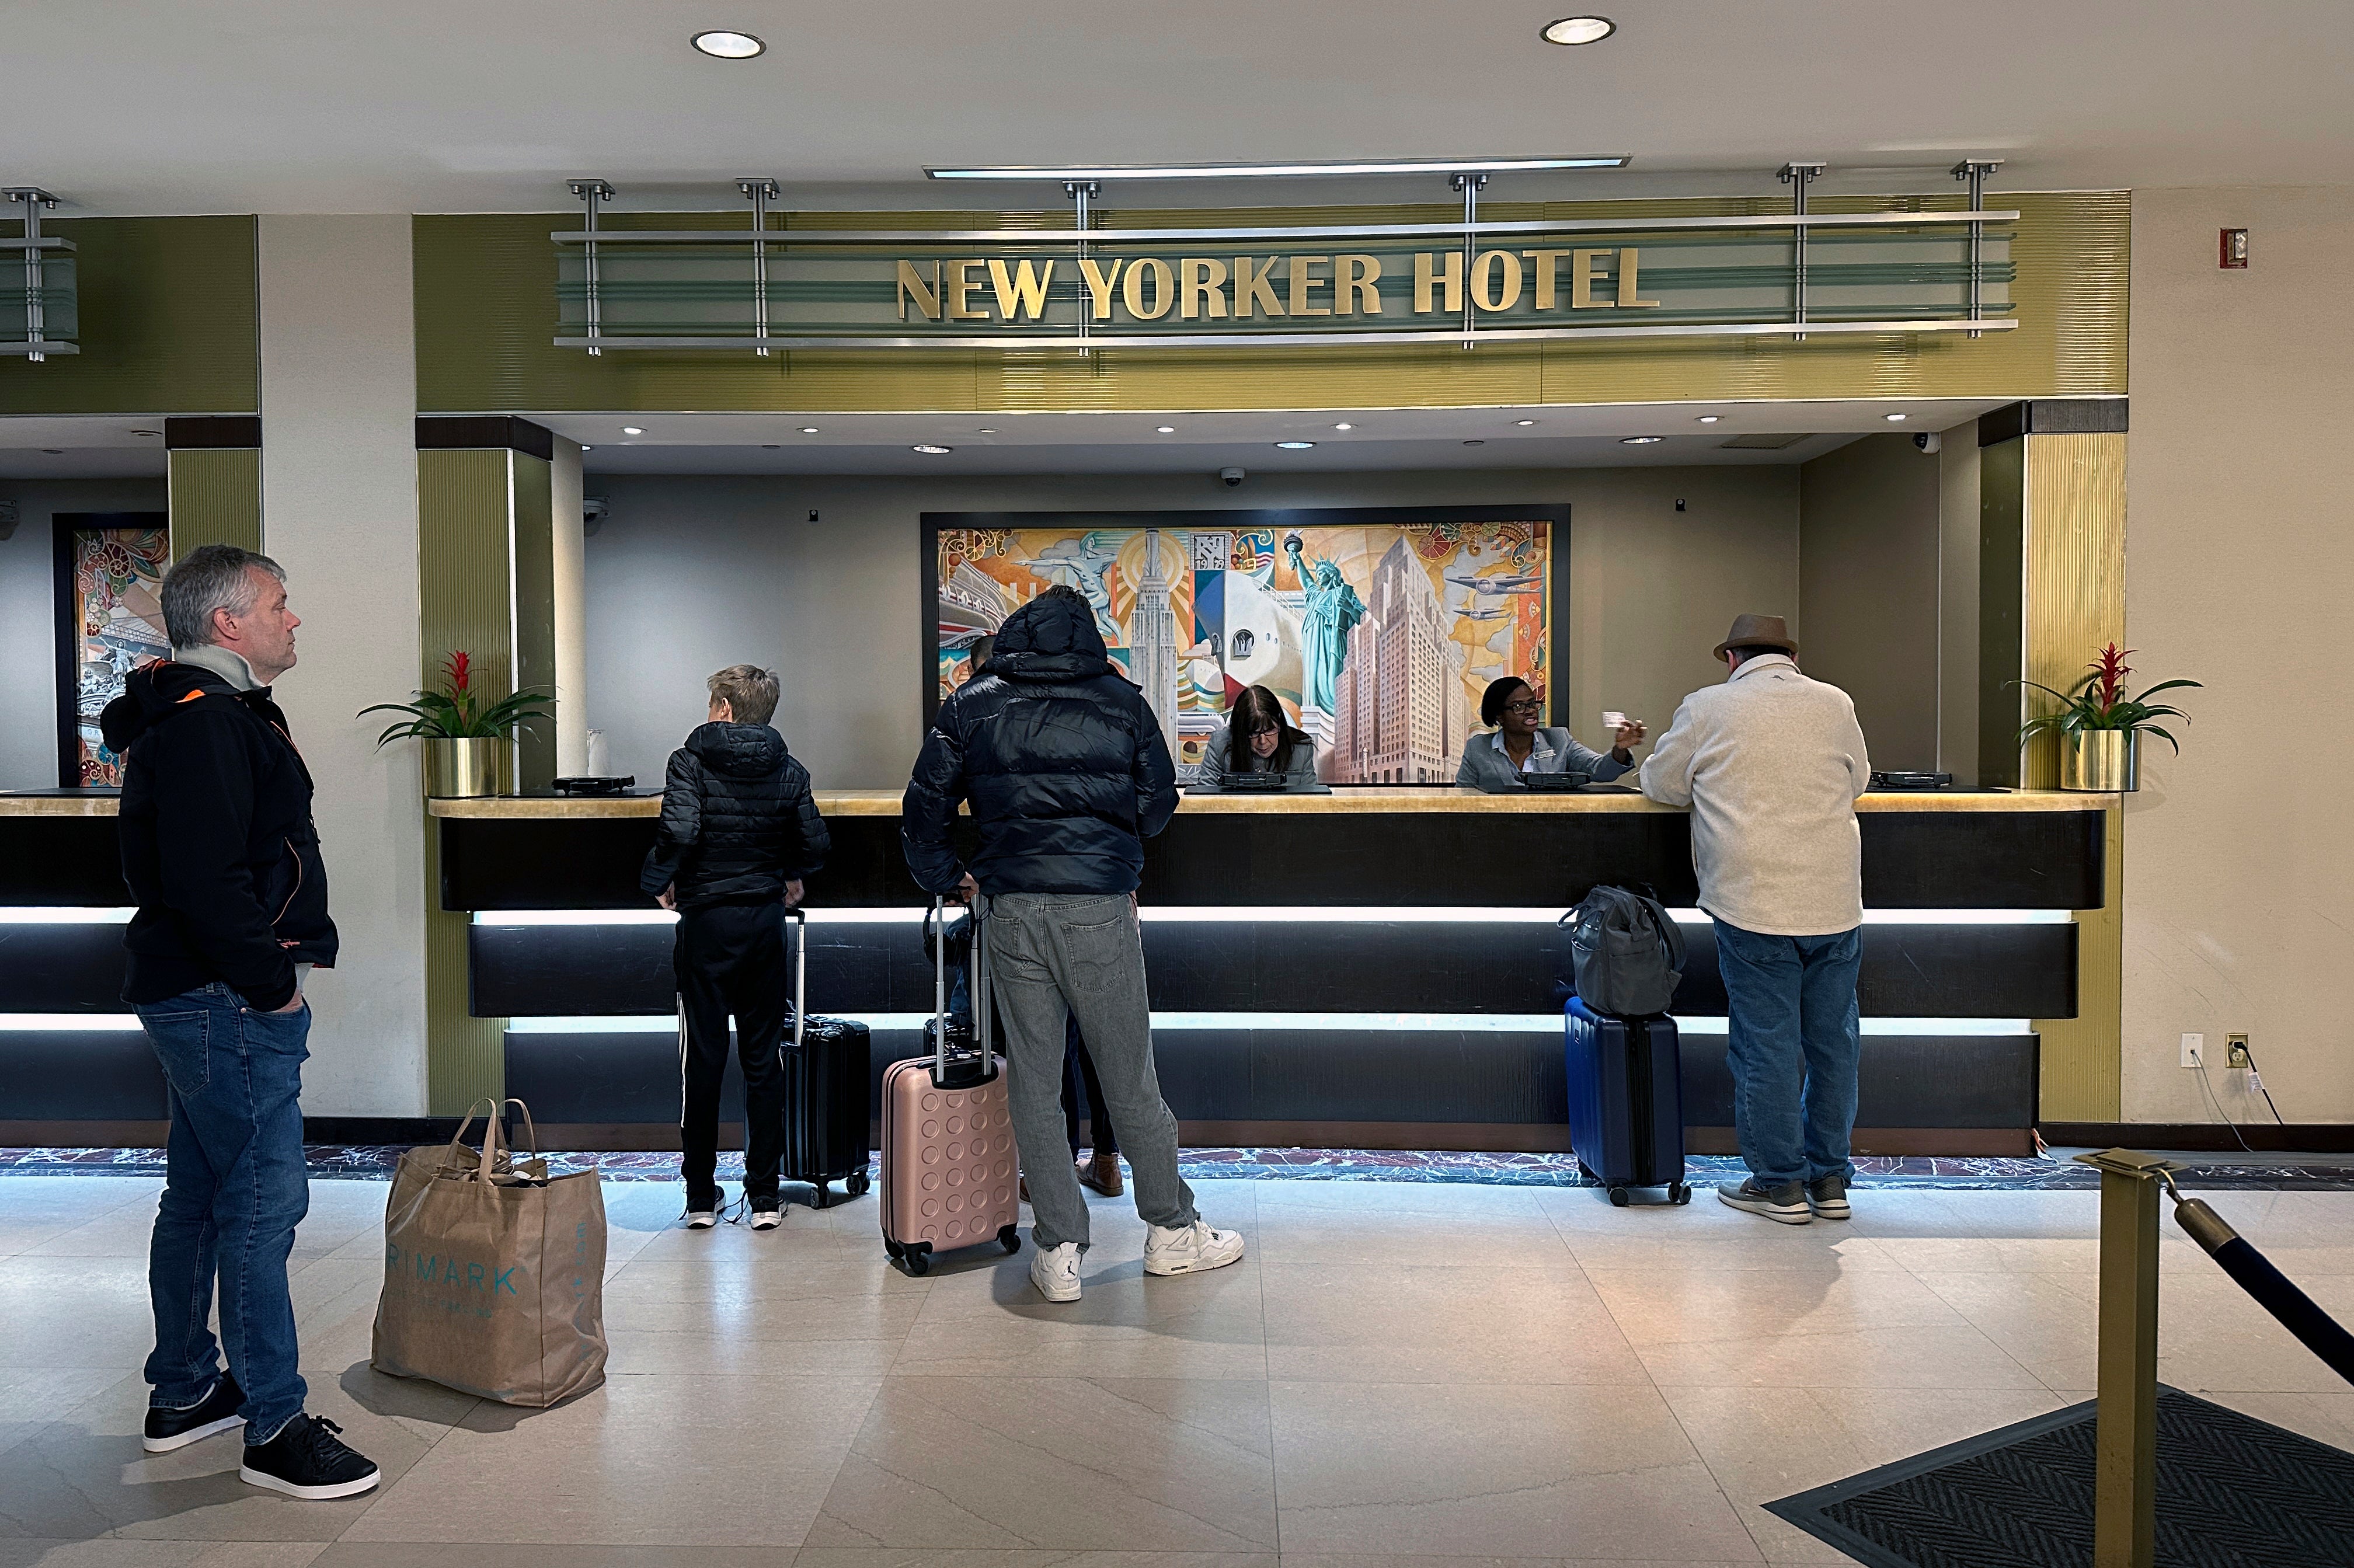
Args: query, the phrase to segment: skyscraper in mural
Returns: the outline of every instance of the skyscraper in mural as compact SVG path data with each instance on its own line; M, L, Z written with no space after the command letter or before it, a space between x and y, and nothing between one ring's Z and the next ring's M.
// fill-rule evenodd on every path
M1179 654L1170 582L1162 567L1159 530L1146 530L1142 561L1129 627L1130 676L1143 692L1155 715L1173 758L1179 745L1177 726Z
M1465 648L1452 635L1455 616L1440 602L1430 573L1401 537L1382 556L1370 586L1367 613L1349 633L1349 655L1341 673L1337 703L1335 780L1356 782L1452 783L1469 726L1464 685Z

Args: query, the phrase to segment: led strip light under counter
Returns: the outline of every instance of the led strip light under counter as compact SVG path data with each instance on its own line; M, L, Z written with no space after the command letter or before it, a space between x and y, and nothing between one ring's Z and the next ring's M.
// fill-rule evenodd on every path
M1150 1016L1154 1030L1172 1033L1243 1032L1406 1033L1427 1033L1559 1034L1564 1027L1560 1014L1405 1014L1325 1012L1155 1012ZM2016 1036L2033 1033L2026 1019L1867 1018L1860 1022L1863 1035L1923 1036ZM660 1015L609 1016L516 1017L508 1021L508 1031L522 1033L676 1033L675 1017ZM825 1013L859 1023L878 1033L920 1032L933 1015L924 1012ZM1677 1017L1680 1034L1723 1035L1728 1021L1721 1016Z

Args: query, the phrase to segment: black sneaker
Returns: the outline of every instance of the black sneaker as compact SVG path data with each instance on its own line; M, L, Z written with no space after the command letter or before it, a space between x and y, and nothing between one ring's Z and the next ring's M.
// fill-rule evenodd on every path
M340 1426L333 1421L299 1413L266 1443L246 1445L240 1473L242 1480L308 1500L325 1500L355 1495L375 1489L381 1477L376 1466L339 1440Z
M146 1414L143 1446L150 1453L171 1452L243 1424L239 1412L244 1395L233 1378L224 1372L206 1396L195 1405L180 1408L151 1407Z
M1752 1178L1736 1184L1723 1184L1717 1189L1721 1202L1728 1206L1781 1223L1794 1225L1809 1224L1813 1217L1804 1183L1796 1180L1767 1190L1764 1189Z
M1824 1220L1844 1221L1852 1217L1845 1180L1838 1175L1827 1175L1807 1184L1807 1199L1814 1215Z

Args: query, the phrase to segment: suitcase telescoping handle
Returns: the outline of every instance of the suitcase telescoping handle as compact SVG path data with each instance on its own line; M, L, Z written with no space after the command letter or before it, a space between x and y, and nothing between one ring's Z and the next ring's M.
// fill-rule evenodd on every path
M967 918L972 922L968 995L974 1012L974 1034L983 1077L988 1075L992 1042L990 1015L989 969L986 958L986 925L977 902L967 908ZM948 1075L949 1008L946 957L948 946L948 907L946 898L937 896L928 919L935 960L935 1083L945 1083Z
M793 1012L794 1021L791 1045L796 1051L802 1047L807 1017L806 996L806 966L808 941L806 911L787 906L782 912L791 930L794 950Z

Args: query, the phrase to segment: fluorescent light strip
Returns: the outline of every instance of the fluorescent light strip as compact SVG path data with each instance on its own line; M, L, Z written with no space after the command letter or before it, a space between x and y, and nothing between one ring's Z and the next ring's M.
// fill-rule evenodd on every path
M1146 906L1140 913L1147 923L1500 924L1556 924L1565 909L1535 907L1354 906ZM2067 910L1941 909L1934 910L1866 910L1865 925L1914 926L2069 924L2073 916ZM678 916L660 910L558 910L551 911L477 911L472 917L475 924L502 927L673 924ZM811 925L905 925L920 923L928 912L923 907L811 909L807 915ZM1707 925L1711 917L1698 908L1670 908L1670 913L1681 925Z
M1558 1034L1564 1027L1560 1014L1398 1014L1326 1012L1165 1012L1152 1013L1152 1027L1172 1033L1256 1030L1264 1032L1396 1033L1437 1033ZM1869 1035L2008 1036L2031 1033L2031 1022L2021 1019L1868 1018L1861 1021L1861 1033ZM521 1033L675 1033L675 1018L668 1016L514 1018L507 1022L509 1030ZM932 1015L927 1012L838 1013L877 1033L918 1033ZM1728 1022L1723 1017L1678 1017L1678 1028L1682 1034L1713 1036L1725 1034ZM8 1026L0 1015L0 1032Z
M1631 160L1628 155L1581 155L1559 157L1445 160L1348 161L1282 164L1231 164L1100 165L1088 167L1003 166L996 167L928 167L927 177L936 180L1092 180L1268 177L1357 175L1394 175L1526 172L1626 167Z
M81 1033L102 1033L137 1031L143 1027L136 1013L0 1013L0 1033L69 1032Z
M13 906L0 908L0 925L87 924L127 924L136 911L133 907Z

